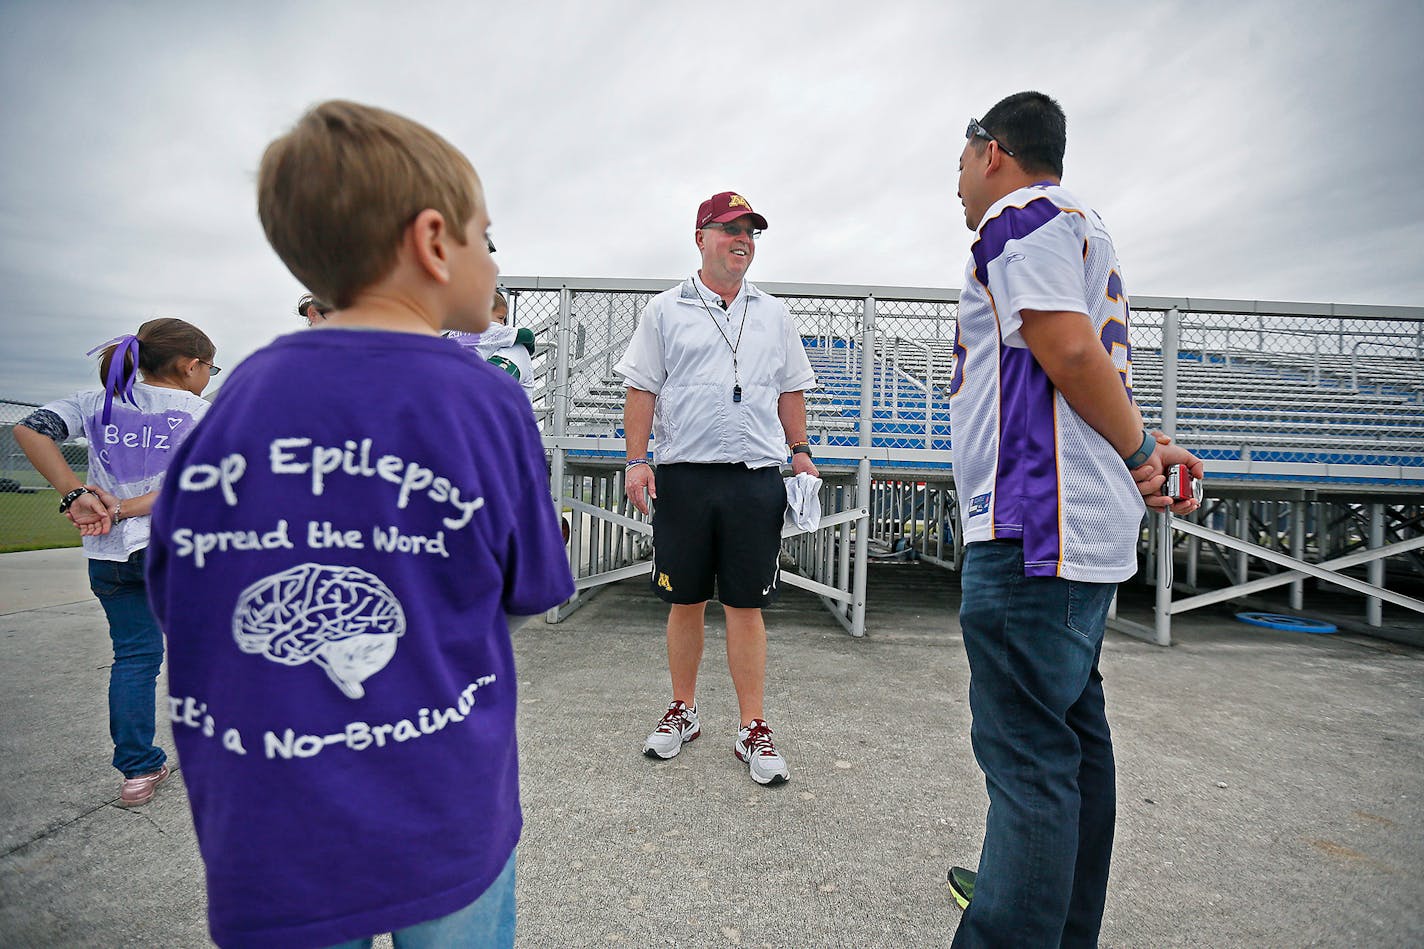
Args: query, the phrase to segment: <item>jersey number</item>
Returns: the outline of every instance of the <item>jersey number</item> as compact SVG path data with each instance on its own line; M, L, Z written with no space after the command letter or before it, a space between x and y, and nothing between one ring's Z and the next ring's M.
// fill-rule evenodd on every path
M1111 358L1129 395L1132 395L1131 361L1131 345L1129 341L1129 325L1130 307L1119 275L1115 269L1109 276L1106 293L1108 299L1120 305L1120 315L1109 316L1099 334L1100 341ZM950 388L951 397L958 393L963 383L966 351L962 344L959 331L957 326L954 344L954 368Z
M954 359L950 393L951 397L957 394L963 382L964 372L964 363L966 351L962 345L959 327L956 321L956 330L953 348L953 355Z
M1100 340L1110 356L1122 379L1123 384L1131 398L1132 392L1131 357L1131 346L1129 340L1129 306L1119 273L1115 270L1109 274L1106 292L1107 299L1120 305L1120 316L1110 316L1105 322L1099 334Z

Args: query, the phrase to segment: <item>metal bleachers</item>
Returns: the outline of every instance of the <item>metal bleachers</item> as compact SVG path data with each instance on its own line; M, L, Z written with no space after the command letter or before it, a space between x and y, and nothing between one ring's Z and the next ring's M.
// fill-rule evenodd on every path
M1222 358L1182 352L1177 358L1175 435L1208 457L1304 464L1424 467L1424 381L1409 385L1404 367L1389 364L1387 374L1361 379L1357 365L1352 380L1314 362L1280 356ZM1135 353L1133 380L1136 399L1149 420L1161 422L1164 367L1160 350ZM1416 373L1424 380L1424 363L1418 363Z
M1190 523L1144 519L1142 574L1158 587L1156 642L1169 642L1169 614L1200 606L1201 597L1171 604L1172 571L1161 567L1192 533L1182 577L1195 589L1199 548L1246 591L1263 561L1345 585L1329 569L1371 561L1371 582L1350 587L1365 594L1370 625L1378 625L1379 602L1414 603L1384 589L1382 557L1413 557L1424 504L1424 308L1134 297L1132 304L1132 387L1147 424L1168 432L1207 460L1206 505ZM953 290L762 283L761 288L787 301L820 384L807 394L808 432L824 482L820 530L785 533L783 553L795 567L783 580L816 593L852 635L864 633L866 557L912 556L956 569L962 552L954 485L948 389L952 377L957 295ZM534 329L540 342L535 407L550 455L555 497L571 527L570 551L579 594L551 618L565 617L606 585L650 570L650 525L623 494L623 381L612 371L649 299L676 281L505 277L514 323Z
M1325 478L1349 480L1340 466L1381 468L1424 469L1424 363L1396 358L1371 361L1365 374L1358 359L1317 359L1310 354L1238 354L1231 356L1182 351L1176 359L1174 435L1209 460L1335 467L1335 471L1303 470L1302 480ZM881 449L948 452L952 447L947 385L953 366L951 339L924 340L896 336L879 339L872 362L870 447ZM862 365L858 339L820 335L803 337L820 386L807 394L808 430L812 444L838 449L859 446ZM623 380L610 373L588 382L568 401L568 432L622 436ZM1163 425L1164 358L1159 348L1137 348L1133 361L1133 393L1149 425ZM948 459L924 458L915 465L929 470L948 465ZM1361 484L1377 479L1356 470L1353 479ZM1229 481L1238 474L1226 468L1216 475Z
M1178 357L1175 436L1209 458L1315 465L1388 466L1424 467L1424 387L1418 393L1403 384L1406 373L1396 368L1394 385L1384 386L1376 380L1353 386L1328 374L1280 360L1223 362L1187 353ZM925 377L935 369L921 352L890 364L883 352L877 353L874 372L871 444L876 447L948 449L952 447L947 388L950 345L939 346L938 379L931 390ZM860 402L860 374L847 366L843 350L812 337L805 342L822 388L808 397L810 428L827 445L856 445ZM1149 424L1162 425L1162 353L1151 349L1134 354L1133 393Z
M926 384L924 362L891 364L882 357L875 359L871 405L871 447L919 449L950 450L949 402L946 387ZM861 402L861 380L859 368L847 368L845 354L856 350L853 343L837 341L827 346L825 339L806 339L806 352L817 375L818 389L808 395L808 436L813 443L837 447L857 445Z

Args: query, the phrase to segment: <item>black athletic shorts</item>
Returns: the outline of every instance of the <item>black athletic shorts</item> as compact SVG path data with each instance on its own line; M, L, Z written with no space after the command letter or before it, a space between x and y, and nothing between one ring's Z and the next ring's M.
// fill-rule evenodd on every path
M651 580L653 592L667 603L696 604L717 597L724 605L736 608L762 608L775 601L778 592L779 560L786 493L778 465L752 469L743 464L659 464L655 474L657 493L653 514L654 565Z

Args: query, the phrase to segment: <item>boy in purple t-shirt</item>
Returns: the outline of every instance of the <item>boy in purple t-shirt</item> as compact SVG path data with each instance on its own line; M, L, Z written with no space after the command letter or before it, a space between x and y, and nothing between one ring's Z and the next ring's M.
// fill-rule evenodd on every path
M512 378L438 335L443 328L477 332L487 327L496 274L486 235L489 222L479 178L466 158L436 133L397 115L344 101L320 104L266 151L259 172L259 212L269 241L294 275L335 309L320 327L281 338L238 366L200 428L179 450L154 516L148 576L153 604L169 642L170 714L207 874L211 934L222 947L368 945L371 934L393 931L396 945L513 945L513 851L521 832L515 731L516 683L509 631L518 621L565 601L574 592L531 407Z

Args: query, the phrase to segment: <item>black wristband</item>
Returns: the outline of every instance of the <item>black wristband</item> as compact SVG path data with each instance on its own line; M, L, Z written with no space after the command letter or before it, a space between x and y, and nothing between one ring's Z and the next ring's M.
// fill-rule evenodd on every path
M799 454L805 454L808 458L815 459L809 444L799 444L792 447L791 451L792 455Z
M61 500L59 506L59 512L62 514L67 512L77 498L84 494L90 493L87 487L81 486L66 494Z

